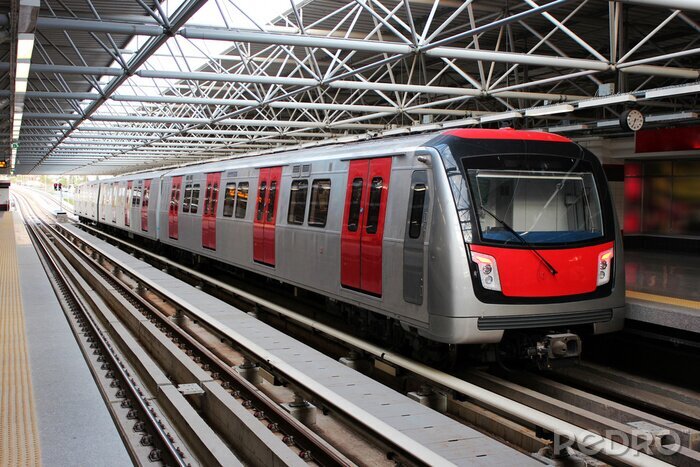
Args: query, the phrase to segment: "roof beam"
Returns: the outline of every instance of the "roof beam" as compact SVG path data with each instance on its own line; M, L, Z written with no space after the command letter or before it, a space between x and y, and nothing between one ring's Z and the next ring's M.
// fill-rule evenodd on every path
M176 33L203 5L207 3L207 0L185 0L169 19L170 28L167 32L150 38L137 54L132 57L127 64L128 72L132 73L140 67L169 39L170 35ZM82 117L71 125L71 128L65 133L63 137L56 142L51 150L34 166L30 172L35 169L50 157L52 151L86 119L96 112L106 101L128 78L128 74L123 74L112 79L109 83L103 90L103 96L89 105L85 109Z

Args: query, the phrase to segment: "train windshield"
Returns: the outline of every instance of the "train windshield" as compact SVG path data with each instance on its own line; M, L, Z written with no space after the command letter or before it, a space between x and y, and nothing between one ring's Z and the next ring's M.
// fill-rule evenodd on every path
M589 172L572 171L466 169L472 190L482 241L510 244L552 245L593 240L603 236L603 221L600 203L593 174Z

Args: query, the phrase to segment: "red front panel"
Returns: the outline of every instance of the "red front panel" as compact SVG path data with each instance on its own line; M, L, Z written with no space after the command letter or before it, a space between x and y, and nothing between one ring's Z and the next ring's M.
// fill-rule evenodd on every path
M148 214L150 195L151 180L144 180L143 185L141 205L141 230L147 232L149 229L148 218Z
M345 205L344 220L341 236L341 285L377 295L382 295L382 282L383 234L391 169L392 159L388 157L375 159L351 161L348 176L348 184Z
M269 169L269 174L267 196L267 202L265 206L265 214L263 230L264 256L264 263L273 266L276 264L275 249L275 233L276 217L278 209L278 203L281 179L282 167L274 167Z
M126 198L124 208L124 216L125 226L130 227L130 218L132 198L132 194L133 182L128 180L127 185Z
M545 249L537 250L557 271L557 275L552 275L533 251L526 249L520 249L475 245L469 246L472 251L486 254L495 257L503 295L513 297L552 297L584 294L593 292L596 288L598 269L598 257L600 253L613 247L613 241L605 244L579 248L559 249L553 250Z
M202 221L202 246L207 249L216 250L216 215L218 207L218 199L221 173L212 173L207 175L205 187L205 197Z
M259 180L257 190L254 218L253 235L253 257L255 262L264 262L265 258L264 253L264 230L265 208L267 200L267 192L269 184L269 178L270 168L264 168L259 170Z
M182 176L172 177L172 179L169 208L168 213L168 230L169 238L177 240L179 235L179 221L178 216L181 191Z

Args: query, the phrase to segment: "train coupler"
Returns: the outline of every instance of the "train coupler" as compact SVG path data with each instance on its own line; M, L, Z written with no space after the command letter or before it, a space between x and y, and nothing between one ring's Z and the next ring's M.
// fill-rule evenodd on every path
M534 345L526 350L527 357L537 364L539 369L550 369L555 367L578 362L581 352L581 340L578 335L571 333L561 333L559 334L549 334L536 341Z

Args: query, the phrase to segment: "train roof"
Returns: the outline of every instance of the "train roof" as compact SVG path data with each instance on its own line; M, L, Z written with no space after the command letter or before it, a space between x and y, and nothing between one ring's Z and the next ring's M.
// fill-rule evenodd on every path
M286 165L305 162L321 161L328 159L334 159L340 156L344 158L361 158L381 154L386 154L391 152L402 153L408 152L423 146L438 134L432 133L369 140L358 142L332 144L310 148L298 149L251 157L242 157L216 162L183 167L171 170L169 175L174 176L187 174L223 171L239 167L265 167L275 165Z
M548 133L541 131L523 131L510 128L494 129L472 128L474 129L457 129L434 132L374 139L355 142L331 144L309 148L286 150L270 154L235 158L219 161L186 166L178 168L143 172L120 176L95 183L110 183L125 180L139 180L159 177L164 175L175 176L223 171L246 167L253 168L320 161L341 157L345 159L371 157L377 155L412 152L440 136L450 136L463 139L484 139L559 142L572 143L570 139L557 134Z

